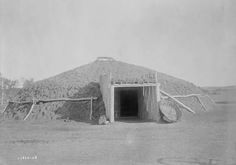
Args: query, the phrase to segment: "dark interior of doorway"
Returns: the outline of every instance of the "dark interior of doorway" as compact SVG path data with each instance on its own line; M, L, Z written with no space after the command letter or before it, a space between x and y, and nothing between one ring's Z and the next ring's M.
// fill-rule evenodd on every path
M120 116L121 118L128 117L138 117L138 91L136 90L121 90L120 93Z

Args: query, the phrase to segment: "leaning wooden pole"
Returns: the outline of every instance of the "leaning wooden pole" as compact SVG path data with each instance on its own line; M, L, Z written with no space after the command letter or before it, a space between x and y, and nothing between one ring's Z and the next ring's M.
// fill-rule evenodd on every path
M190 94L186 95L174 95L171 97L177 98L181 98L192 97L201 96L201 94Z
M16 104L29 104L34 102L32 101L24 101L20 102L16 101L9 101L9 103Z
M92 99L92 100L96 100L98 98L96 97L90 97L86 98L62 98L54 99L40 100L40 99L35 101L35 104L44 103L54 102L65 101L75 102L80 101L88 101ZM24 104L34 103L32 102L34 101L24 101L20 102L14 101L9 101L9 103Z
M33 109L35 105L35 103L33 103L31 107L31 108L28 113L23 120L26 120L30 115L33 110Z
M214 104L215 104L215 101L208 95L204 95L207 97L208 97L210 101Z
M6 106L2 112L3 113L6 111L9 105L9 101Z
M86 98L66 98L52 99L43 100L39 100L35 101L38 103L36 104L41 103L47 103L51 102L66 101L74 102L81 101L88 101L92 99L92 100L96 100L98 98L96 97L90 97Z
M199 96L196 96L196 97L202 106L205 111L207 111L207 109L204 105Z
M192 113L195 114L195 112L190 108L182 103L178 100L173 97L169 94L161 90L160 91L161 93L167 96L177 103L179 104L187 110Z

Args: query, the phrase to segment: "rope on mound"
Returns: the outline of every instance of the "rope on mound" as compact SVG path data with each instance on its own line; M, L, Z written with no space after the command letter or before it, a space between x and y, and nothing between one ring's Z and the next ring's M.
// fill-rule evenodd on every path
M73 102L82 101L90 101L90 120L92 120L92 109L93 105L91 104L94 102L92 101L97 99L97 97L88 97L84 98L65 98L51 99L43 100L41 99L37 100L33 99L32 101L24 101L20 102L14 101L8 101L8 103L4 109L5 110L1 113L4 113L7 109L10 104L32 104L30 109L27 114L24 118L23 120L26 120L30 115L33 110L34 106L41 103L48 103L52 102L67 101Z

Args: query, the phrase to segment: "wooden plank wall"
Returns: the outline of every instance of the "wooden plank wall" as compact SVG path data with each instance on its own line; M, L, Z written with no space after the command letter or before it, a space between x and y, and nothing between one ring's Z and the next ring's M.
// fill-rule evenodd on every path
M112 122L114 121L114 117L112 120L111 105L111 83L110 76L108 75L103 75L101 76L100 77L100 88L102 95L105 106L106 112L106 117Z
M144 92L143 97L144 105L146 105L142 108L145 108L141 111L147 112L147 116L141 116L142 118L147 119L158 121L159 121L160 117L159 108L158 102L159 104L159 96L157 92L159 87L160 86L151 86L147 87L144 87Z

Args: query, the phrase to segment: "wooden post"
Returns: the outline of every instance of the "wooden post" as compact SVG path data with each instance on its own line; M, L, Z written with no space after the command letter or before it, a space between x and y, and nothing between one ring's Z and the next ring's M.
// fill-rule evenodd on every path
M161 100L160 96L161 98L160 93L160 84L158 82L156 85L156 90L157 102L158 102Z
M109 105L110 109L110 122L114 122L114 100L115 102L114 97L114 86L111 86L110 91L111 92L110 95L111 99L110 97L110 107Z
M158 75L157 77L157 70L155 73L155 83L158 83L158 77L157 79Z
M144 85L142 88L142 93L144 97Z
M4 91L4 83L3 79L4 80L2 76L1 78L2 82L1 80L1 92L2 90L1 95L1 105L3 105Z
M92 109L93 105L93 98L91 96L90 103L90 120L92 120L92 113L93 107Z
M195 112L190 108L179 101L173 97L169 94L161 90L160 91L160 92L172 99L174 101L181 105L183 107L190 112L195 114Z
M160 84L156 82L156 101L157 109L157 113L158 117L157 120L160 120L161 116L160 115L160 111L159 106L161 98L160 97Z

